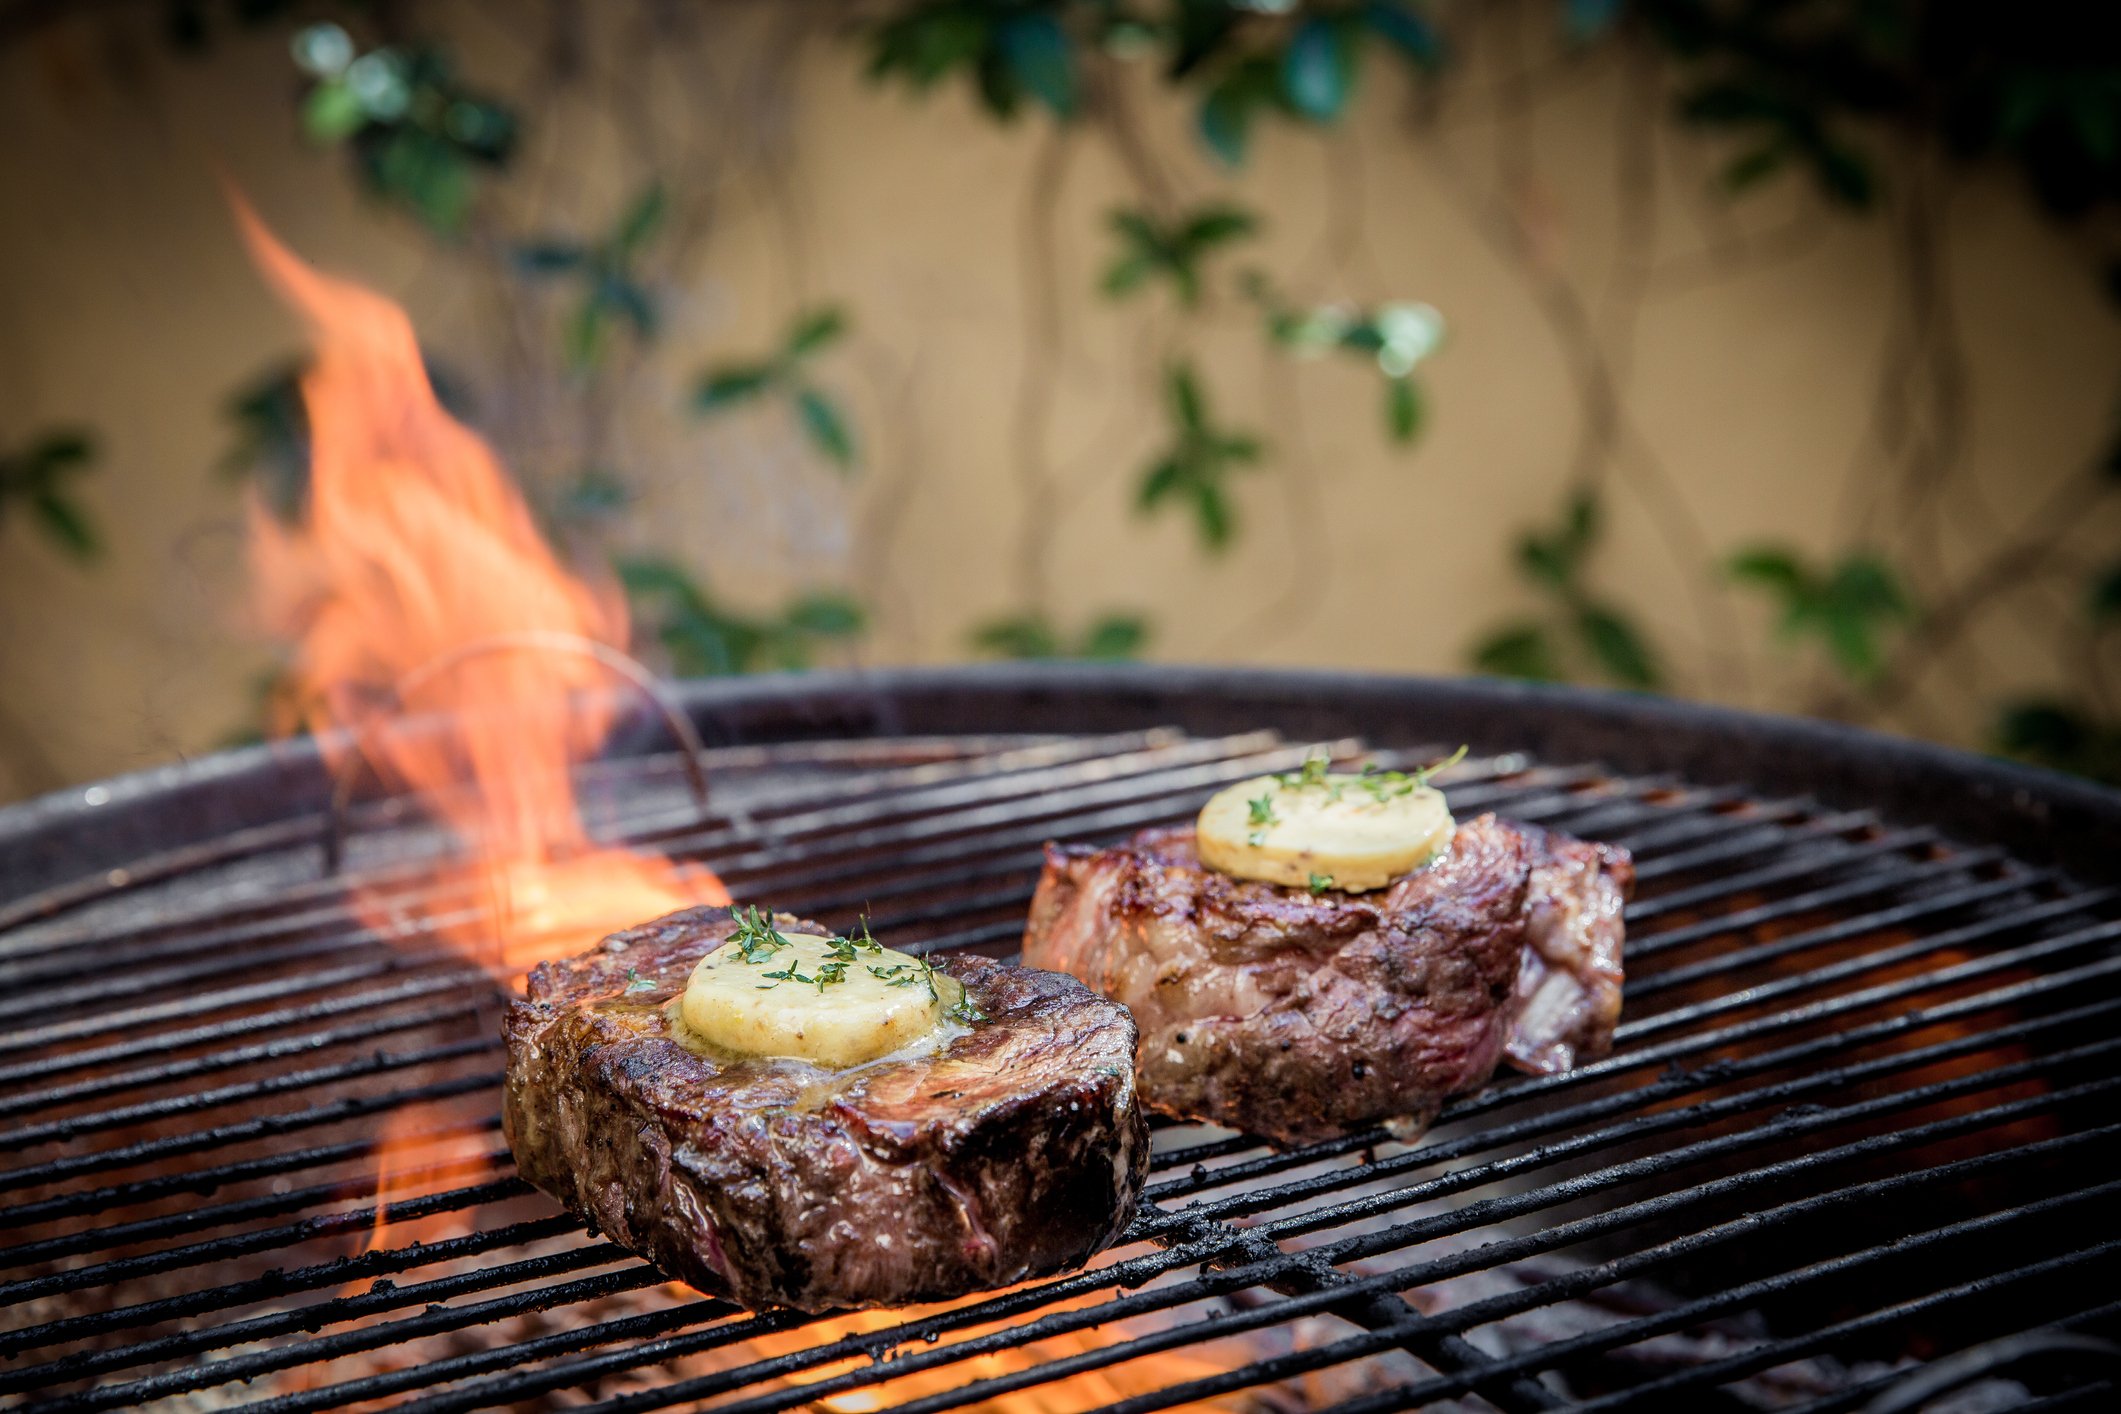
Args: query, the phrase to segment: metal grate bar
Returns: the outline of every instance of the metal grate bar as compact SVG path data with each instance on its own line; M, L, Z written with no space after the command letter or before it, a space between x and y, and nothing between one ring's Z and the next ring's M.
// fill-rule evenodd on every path
M1923 919L2014 896L2030 899L2033 890L2026 878L2011 876L1938 892L1926 892L1920 897L1824 926L1808 929L1757 945L1726 950L1701 962L1661 970L1642 977L1630 976L1625 986L1630 1002L1679 986L1714 978L1826 946L1874 934ZM1916 882L1929 881L1942 871L1926 871Z
M384 1222L395 1223L524 1196L534 1191L518 1178L510 1177L441 1193L348 1211L314 1215L298 1224L249 1231L181 1246L0 1284L0 1303L12 1304L66 1291L77 1290L260 1251L269 1251L341 1233L367 1231Z
M1848 1120L2008 1083L2014 1076L2000 1071L1942 1082L1910 1092L1809 1115L1784 1116L1754 1132L1701 1143L1673 1153L1670 1165L1661 1156L1620 1165L1506 1199L1487 1200L1438 1217L1403 1224L1377 1235L1352 1239L1234 1271L1226 1278L1206 1278L1176 1293L1180 1303L1266 1281L1307 1260L1343 1261L1485 1225L1499 1218L1548 1207L1633 1178L1652 1175L1694 1159L1833 1127ZM1582 1240L1593 1233L1626 1227L1639 1217L1682 1210L1730 1192L1746 1191L1855 1156L1915 1146L1951 1134L1977 1130L2084 1095L2121 1088L2121 1077L2052 1093L1847 1144L1628 1206L1536 1234L1390 1274L1404 1288ZM610 1408L643 1408L697 1398L828 1361L817 1350L666 1387L657 1392L653 1406L638 1395ZM1146 1292L1079 1312L1057 1313L1005 1334L1010 1345L1079 1327L1059 1324L1074 1318L1087 1325L1151 1312L1171 1303L1169 1294ZM1408 1189L1258 1226L1248 1231L1269 1237L1290 1235L1433 1195ZM721 1333L709 1333L704 1345L699 1338L664 1341L652 1351L624 1352L567 1367L571 1383L608 1369L629 1368L626 1355L648 1364L720 1343ZM399 1371L386 1385L364 1381L335 1388L336 1396L351 1403L413 1388ZM883 1378L924 1366L921 1352L893 1361ZM957 1358L989 1348L975 1339L932 1354ZM1176 1266L1209 1259L1219 1253L1178 1246L1184 1257ZM1350 1281L1347 1291L1392 1289L1381 1278ZM2019 1163L2040 1153L2028 1146L1996 1158ZM906 1339L920 1338L939 1318L907 1327ZM803 1399L830 1393L830 1381L804 1387ZM505 1402L490 1385L477 1393L476 1403ZM411 1406L424 1410L477 1407L444 1401ZM2121 1046L2118 1038L2079 1052L2103 1054ZM994 1318L975 1308L951 1315L974 1317L961 1325ZM525 1397L517 1382L509 1383L506 1399ZM2043 1058L2019 1068L2026 1073L2056 1058ZM275 1410L324 1406L273 1404L262 1406ZM1117 1267L1088 1275L1112 1279ZM1242 1239L1231 1229L1224 1250ZM1131 1283L1140 1273L1130 1271L1124 1278ZM859 1351L841 1350L830 1359Z
M1666 1108L1538 1150L1536 1167L1573 1153L1591 1151L1744 1112L2021 1041L2121 1011L2121 998L2110 998L2045 1017L2030 1018L1976 1034L1954 1038L1692 1106ZM1846 1037L1827 1038L1666 1078L1642 1088L1597 1098L1561 1111L1532 1115L1513 1124L1488 1127L1462 1138L1436 1141L1354 1170L1353 1181L1365 1181L1440 1164L1559 1132L1601 1117L1664 1106L1685 1095L1721 1088L1742 1077L1771 1073L1807 1059L1851 1050L1871 1040L1905 1034L1912 1028L1895 1020ZM1319 1161L1317 1150L1299 1150L1151 1186L1150 1195L1161 1200L1254 1180ZM1449 1176L1456 1186L1475 1186L1527 1166L1527 1156L1517 1156L1484 1168L1459 1170ZM1346 1185L1349 1175L1333 1173L1273 1189L1276 1203ZM1980 1008L1942 1008L1915 1023L1925 1027L2007 1003L1982 998ZM1222 1217L1245 1209L1209 1209Z
M439 1300L473 1287L466 1278L443 1278L402 1289L386 1289L328 1304L348 1307L346 1319L427 1301L423 1314L399 1322L304 1340L300 1345L237 1355L215 1362L210 1373L214 1384L251 1379L283 1369L329 1361L408 1341L661 1284L665 1279L651 1267L639 1266L545 1287L529 1293L456 1307L442 1306ZM200 1388L199 1370L181 1370L89 1391L60 1402L58 1408L85 1410L135 1407L147 1400ZM516 1281L611 1263L615 1254L630 1260L630 1253L581 1247L537 1261L509 1264L505 1269ZM256 1339L313 1328L318 1307L238 1323L228 1329ZM209 1346L194 1334L151 1343L156 1352L145 1359L167 1359ZM51 1378L75 1378L112 1367L110 1358L91 1370L92 1358ZM127 1364L145 1363L138 1346L119 1353ZM213 1347L231 1343L214 1338ZM57 1371L64 1361L44 1368ZM0 1379L0 1391L11 1387Z
M1586 1401L1576 1407L1584 1414L1652 1402L1690 1389L1723 1383L1828 1349L1851 1337L1977 1297L1995 1296L2017 1286L2063 1275L2088 1265L2121 1257L2121 1237L2009 1271L1959 1283L1863 1316L1834 1323L1800 1337L1768 1343L1756 1350L1646 1383L1624 1393Z
M1791 995L1818 990L1830 984L1890 966L1947 951L2005 930L2012 931L2085 911L2116 896L2116 890L2102 890L2031 906L2004 917L2002 931L1990 920L1873 951L1844 962L1822 964L1799 976L1764 982L1720 997L1702 1000L1616 1027L1616 1042L1652 1035ZM2121 936L2121 920L2082 928L2046 941L2088 945Z
M300 1211L306 1206L374 1196L379 1189L379 1174L372 1170L365 1175L283 1192L270 1192L227 1203L71 1233L0 1249L0 1267L18 1267L82 1252L191 1233L253 1219ZM399 1184L475 1171L484 1174L503 1170L513 1161L504 1148L396 1175Z
M0 1131L0 1149L15 1152L43 1144L179 1115L186 1115L297 1091L503 1050L499 1037L482 1037L410 1051L393 1053L380 1050L332 1065L278 1073L259 1079L71 1116ZM0 1184L8 1177L0 1172Z
M249 1014L220 1023L174 1031L148 1032L123 1042L95 1048L70 1051L0 1069L0 1083L42 1078L148 1054L159 1054L313 1022L350 1013L424 999L430 994L416 981L347 996L332 998L302 1006Z
M1770 1214L1763 1214L1542 1283L1536 1291L1507 1294L1429 1315L1402 1306L1399 1320L1357 1336L1107 1405L1107 1414L1139 1414L1274 1382L1386 1351L1419 1337L1440 1338L1591 1291L1761 1229ZM1583 1352L1607 1349L1687 1326L1763 1297L1958 1236L1984 1231L2087 1201L2086 1193L2071 1193L2044 1202L1927 1232L1918 1239L1880 1245L1850 1257L1759 1282L1640 1321L1628 1322L1511 1357L1494 1356L1467 1345L1479 1357L1461 1369L1399 1390L1412 1404L1472 1391L1486 1395ZM1200 1332L1180 1329L1054 1363L1056 1373L1105 1367L1202 1339ZM1039 1379L1005 1376L898 1406L902 1414L924 1414L995 1396ZM1216 1336L1288 1323L1293 1314L1278 1303L1216 1323ZM1884 1192L1976 1171L1970 1168L1931 1170L1862 1190ZM1834 1200L1818 1199L1769 1210L1775 1217L1790 1218ZM2099 1193L2121 1192L2119 1181L2102 1186ZM1317 1302L1300 1302L1306 1315L1317 1309Z
M406 1271L411 1269L579 1233L583 1224L570 1216L542 1218L401 1249L381 1249L206 1290L165 1297L113 1309L62 1318L0 1334L0 1356L10 1356L41 1346L58 1345L130 1328L189 1317Z
M460 1002L419 1009L266 1043L225 1050L184 1060L137 1067L79 1082L0 1097L0 1118L190 1079L220 1071L292 1058L403 1032L477 1016L480 1004Z
M1220 1336L1331 1311L1369 1330L1299 1356L1319 1369L1402 1347L1439 1372L1391 1394L1423 1401L1473 1391L1516 1411L1554 1403L1539 1374L1591 1355L2060 1213L2101 1213L2117 1184L2041 1193L2114 1130L2082 1127L2112 1093L2121 964L2118 889L2085 890L1991 850L1957 850L1923 827L1664 777L1498 756L1449 777L1454 809L1491 809L1635 847L1645 896L1631 909L1629 1011L1618 1054L1565 1075L1499 1084L1449 1107L1434 1143L1318 1170L1387 1140L1382 1131L1270 1155L1246 1135L1164 1148L1136 1239L1156 1250L891 1328L696 1376L597 1406L624 1410L719 1398L734 1410L784 1408L1117 1320L1178 1318L1198 1304L1256 1288L1281 1296L928 1397L910 1408L944 1409ZM808 1324L705 1300L599 1319L598 1305L661 1277L560 1216L229 1281L225 1263L429 1214L472 1211L529 1192L513 1177L434 1194L416 1190L495 1171L498 1149L381 1177L367 1143L331 1141L277 1155L255 1147L426 1100L491 1095L491 1073L451 1076L397 1095L346 1093L427 1067L471 1064L496 1043L448 1030L399 1056L356 1052L427 1027L476 1027L488 985L428 936L438 911L476 923L476 897L408 860L116 929L0 937L0 1017L30 1024L0 1042L0 1082L24 1087L0 1095L0 1149L82 1138L305 1094L304 1107L0 1170L0 1193L152 1164L134 1182L54 1193L0 1211L0 1228L88 1217L102 1227L31 1231L0 1260L19 1269L86 1255L88 1265L0 1285L0 1302L151 1279L200 1287L0 1334L0 1352L33 1353L134 1330L147 1338L0 1369L0 1393L135 1374L58 1397L52 1408L115 1409L425 1340L442 1346L403 1368L360 1367L323 1388L258 1390L271 1411L404 1397L428 1412L523 1402ZM1045 840L1092 840L1190 817L1206 788L1301 761L1310 750L1258 733L1198 740L1140 734L1114 751L1064 741L756 788L757 806L710 816L621 808L615 837L705 856L744 894L824 918L863 907L917 948L1013 945ZM1679 1267L1808 1214L1854 1211L1976 1174L1996 1211L1945 1211L1910 1236L1871 1240L1504 1360L1465 1342L1464 1331L1644 1273ZM1395 1293L1572 1247L1703 1222L1765 1193L1776 1205L1427 1317ZM343 913L348 888L381 889L426 924L385 947ZM1841 1188L1834 1174L1923 1150L1931 1165ZM1255 1361L1220 1378L1231 1392L1288 1376L1295 1367ZM73 986L83 945L116 977L91 1000ZM227 1189L225 1200L109 1221L122 1208ZM782 1390L758 1387L904 1347L904 1354ZM2021 1143L2004 1128L2056 1114L2074 1130ZM299 830L242 842L254 855L307 850ZM491 1348L464 1350L449 1336L519 1319ZM1190 1383L1121 1406L1144 1411L1206 1394ZM1685 1372L1684 1392L1744 1377L1711 1366ZM1859 1316L1853 1339L1891 1328L1890 1306ZM435 1129L427 1142L493 1129L489 1119ZM395 800L360 812L368 822L412 819ZM405 1287L360 1282L424 1267L431 1275ZM186 869L167 857L160 879L181 896ZM1613 1400L1674 1398L1654 1380ZM645 773L611 772L621 802ZM1334 1264L1399 1262L1361 1277ZM77 903L144 885L83 888ZM252 1186L308 1172L290 1191Z
M254 1118L188 1134L176 1134L84 1154L67 1156L0 1172L0 1191L51 1183L79 1175L102 1172L253 1139L261 1139L386 1111L407 1103L441 1099L497 1086L499 1072L450 1079L390 1094L341 1098L300 1111Z
M914 1351L883 1364L757 1398L715 1407L727 1414L762 1414L1000 1349L1095 1324L1144 1314L1269 1281L1314 1259L1339 1260L1322 1247L1307 1253L1287 1254L1208 1276L1178 1293L1155 1291L1119 1298L1098 1307L1049 1315L1009 1333L973 1338L936 1351ZM605 1414L653 1409L713 1395L762 1378L773 1378L866 1352L848 1341L734 1371L674 1383L657 1390L628 1395L592 1406ZM1324 1309L1359 1291L1387 1292L1436 1279L1430 1272L1408 1281L1404 1270L1373 1277L1349 1279L1343 1287L1307 1296L1291 1297L1276 1307L1281 1322L1293 1314ZM1110 1347L1080 1359L1103 1364L1114 1363L1154 1349L1159 1340L1176 1343L1168 1333ZM1492 1246L1429 1265L1474 1270L1500 1259L1481 1260L1496 1249ZM1243 1329L1249 1317L1238 1315L1217 1320L1213 1335ZM413 1406L425 1414L476 1407L467 1403L423 1403ZM2026 1149L1988 1157L1999 1163L2021 1162ZM1515 1240L1498 1245L1516 1248L1544 1240L1540 1238ZM953 1391L953 1397L990 1388L982 1384Z

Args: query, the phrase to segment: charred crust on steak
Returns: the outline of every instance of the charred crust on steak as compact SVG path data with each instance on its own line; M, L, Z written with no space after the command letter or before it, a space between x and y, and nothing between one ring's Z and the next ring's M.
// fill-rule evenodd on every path
M584 956L538 966L505 1018L508 1059L502 1122L520 1173L611 1238L693 1286L755 1308L782 1305L809 1311L938 1300L1077 1266L1119 1237L1132 1217L1148 1165L1149 1138L1132 1071L1137 1029L1125 1010L1066 976L961 955L934 964L966 987L985 1019L947 1030L939 1042L835 1073L798 1060L714 1056L675 1033L670 1008L699 959L732 934L730 910L699 907L615 935ZM778 915L782 930L825 933L818 925Z
M1627 852L1483 815L1460 825L1437 861L1372 893L1296 889L1227 876L1201 865L1190 828L1145 831L1113 849L1049 847L1024 938L1025 961L1073 974L1132 1010L1143 1032L1138 1062L1145 1102L1177 1117L1210 1120L1287 1145L1312 1142L1380 1123L1404 1140L1419 1137L1449 1096L1483 1085L1502 1059L1526 1071L1557 1071L1609 1050L1620 999L1621 910L1634 880Z

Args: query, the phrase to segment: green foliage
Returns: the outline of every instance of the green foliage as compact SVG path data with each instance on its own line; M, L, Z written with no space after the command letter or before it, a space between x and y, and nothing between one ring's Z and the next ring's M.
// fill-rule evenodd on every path
M345 30L329 21L304 29L294 40L295 63L312 79L301 109L302 128L318 144L347 147L366 185L377 195L406 209L437 233L456 234L464 228L480 171L498 168L508 160L516 141L516 118L505 106L458 83L445 55L433 47L380 47L361 54Z
M821 591L801 597L775 615L745 615L720 606L685 568L667 559L642 557L620 559L616 567L638 620L662 645L673 673L684 676L715 676L778 669L793 670L811 667L819 650L856 639L867 626L861 606L843 595Z
M93 464L95 444L87 433L72 428L48 431L15 452L0 453L0 529L16 512L26 513L35 527L60 551L80 563L96 558L103 550L100 535L71 483Z
M1643 634L1621 608L1597 597L1585 584L1589 561L1601 532L1598 502L1586 491L1572 496L1559 523L1552 530L1528 532L1520 538L1515 552L1519 573L1547 603L1540 617L1510 622L1493 630L1472 647L1472 665L1485 673L1536 680L1560 680L1577 665L1618 686L1647 690L1658 686L1662 677L1657 659Z
M1063 120L1074 115L1079 105L1079 60L1065 23L1070 5L1063 0L990 3L980 0L921 0L873 27L869 75L876 80L900 79L923 93L958 71L969 77L982 104L995 118L1009 120L1031 99Z
M1111 214L1111 225L1122 247L1106 270L1100 287L1107 296L1120 299L1143 287L1150 279L1168 279L1183 307L1196 307L1202 290L1201 262L1217 248L1253 234L1258 225L1251 213L1229 204L1211 203L1164 224L1143 210L1117 210Z
M1757 588L1769 595L1782 611L1780 631L1787 640L1811 638L1822 644L1836 668L1859 685L1875 681L1884 664L1886 640L1891 630L1913 619L1913 607L1892 568L1874 556L1857 552L1830 568L1813 569L1787 548L1760 545L1740 553L1728 561L1727 572L1734 581Z
M1031 614L1012 616L987 622L974 629L970 637L974 649L998 657L1014 659L1075 659L1109 661L1137 659L1149 639L1149 626L1143 616L1113 612L1097 618L1078 635L1067 638L1042 615Z
M1447 327L1440 312L1423 302L1390 302L1369 309L1343 305L1293 306L1276 293L1264 274L1248 271L1242 287L1264 313L1269 339L1300 357L1319 357L1336 351L1373 365L1384 377L1384 425L1389 439L1404 446L1412 443L1421 429L1425 412L1414 370L1441 346Z
M778 352L762 360L717 365L700 375L691 403L699 414L717 414L770 395L786 399L801 429L814 447L842 472L851 472L858 462L858 449L850 423L838 402L809 379L809 363L843 336L848 325L843 311L832 306L806 312L793 323Z
M603 240L586 242L549 238L522 244L515 249L515 263L521 272L536 278L564 278L580 286L580 300L567 325L566 350L570 367L584 373L599 361L608 326L615 321L630 325L636 338L646 343L654 337L659 323L655 299L635 272L635 260L663 223L666 201L661 183L653 183L632 202Z
M2011 703L2001 712L1994 733L1994 746L2002 754L2121 787L2121 723L2099 720L2089 713L2059 700L2036 698Z
M1146 513L1172 502L1191 510L1204 547L1214 552L1226 548L1235 532L1235 515L1227 484L1232 475L1257 463L1263 450L1257 438L1215 426L1192 368L1177 362L1166 370L1166 389L1173 439L1171 447L1145 472L1137 493L1137 509Z
M1239 0L1185 0L1149 9L1106 0L915 0L868 30L870 76L926 92L955 75L967 80L988 112L1005 121L1031 100L1065 120L1081 110L1081 74L1093 51L1158 60L1169 82L1202 88L1196 128L1208 149L1230 165L1242 163L1255 119L1263 111L1317 124L1338 121L1355 93L1364 51L1374 39L1418 69L1432 68L1441 57L1441 43L1416 6L1395 0L1350 4L1340 0L1270 5Z
M1205 88L1196 117L1196 131L1209 150L1230 167L1244 162L1257 117L1268 114L1321 124L1337 122L1357 89L1362 57L1372 40L1380 41L1417 72L1428 72L1442 60L1443 43L1416 7L1386 0L1359 5L1293 4L1287 17L1260 15L1266 6L1202 3L1180 5L1180 12L1199 15L1190 26L1182 18L1165 33L1172 49L1171 72L1179 80L1197 75Z

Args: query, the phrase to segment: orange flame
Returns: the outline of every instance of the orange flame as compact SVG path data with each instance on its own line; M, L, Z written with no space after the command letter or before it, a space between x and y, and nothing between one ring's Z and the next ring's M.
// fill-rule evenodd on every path
M1253 1355L1238 1339L1219 1343L1235 1349L1199 1348L1187 1353L1159 1352L995 1395L968 1407L980 1414L1076 1414L1235 1368ZM1061 1333L823 1397L809 1407L841 1414L866 1414L982 1380L1031 1371L1052 1361L1103 1349L1144 1333L1149 1327L1123 1320L1110 1327L1090 1327ZM993 1298L991 1291L927 1307L847 1313L722 1348L704 1362L722 1370L817 1348L850 1336L873 1333L925 1316ZM784 1376L780 1383L802 1387L874 1365L868 1357L851 1357ZM1238 1396L1173 1406L1183 1414L1247 1407L1247 1400ZM1041 1314L1085 1307L1102 1299L1093 1294L1052 1303ZM968 1339L1007 1328L1012 1321L968 1327L956 1337ZM698 1293L680 1282L668 1283L670 1293L697 1300Z
M297 642L294 694L336 773L353 769L356 754L392 785L417 792L473 851L469 879L487 916L445 930L452 943L490 958L496 930L503 973L582 949L604 933L695 903L729 901L719 879L651 856L591 846L576 810L571 768L598 748L611 724L607 679L590 654L555 651L566 644L622 649L629 631L622 599L570 576L543 539L493 450L437 403L406 311L372 291L320 274L281 244L239 197L231 200L256 264L309 325L316 357L300 384L311 431L310 501L305 525L288 530L255 504L251 516L253 558L267 625ZM370 896L356 901L372 922L389 915L386 900ZM434 711L433 721L406 722L413 711Z

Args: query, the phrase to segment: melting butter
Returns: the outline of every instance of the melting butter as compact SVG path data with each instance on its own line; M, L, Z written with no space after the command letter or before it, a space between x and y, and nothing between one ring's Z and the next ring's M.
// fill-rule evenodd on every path
M1285 776L1260 776L1223 789L1207 801L1197 820L1197 846L1203 864L1231 876L1297 888L1367 891L1381 888L1434 859L1450 842L1456 827L1441 791L1409 780L1327 773L1314 768Z
M678 1013L688 1031L711 1047L745 1056L796 1058L829 1068L852 1067L899 1051L936 1032L960 996L959 983L904 952L807 934L775 933L773 944L729 942L698 962L678 1002Z

